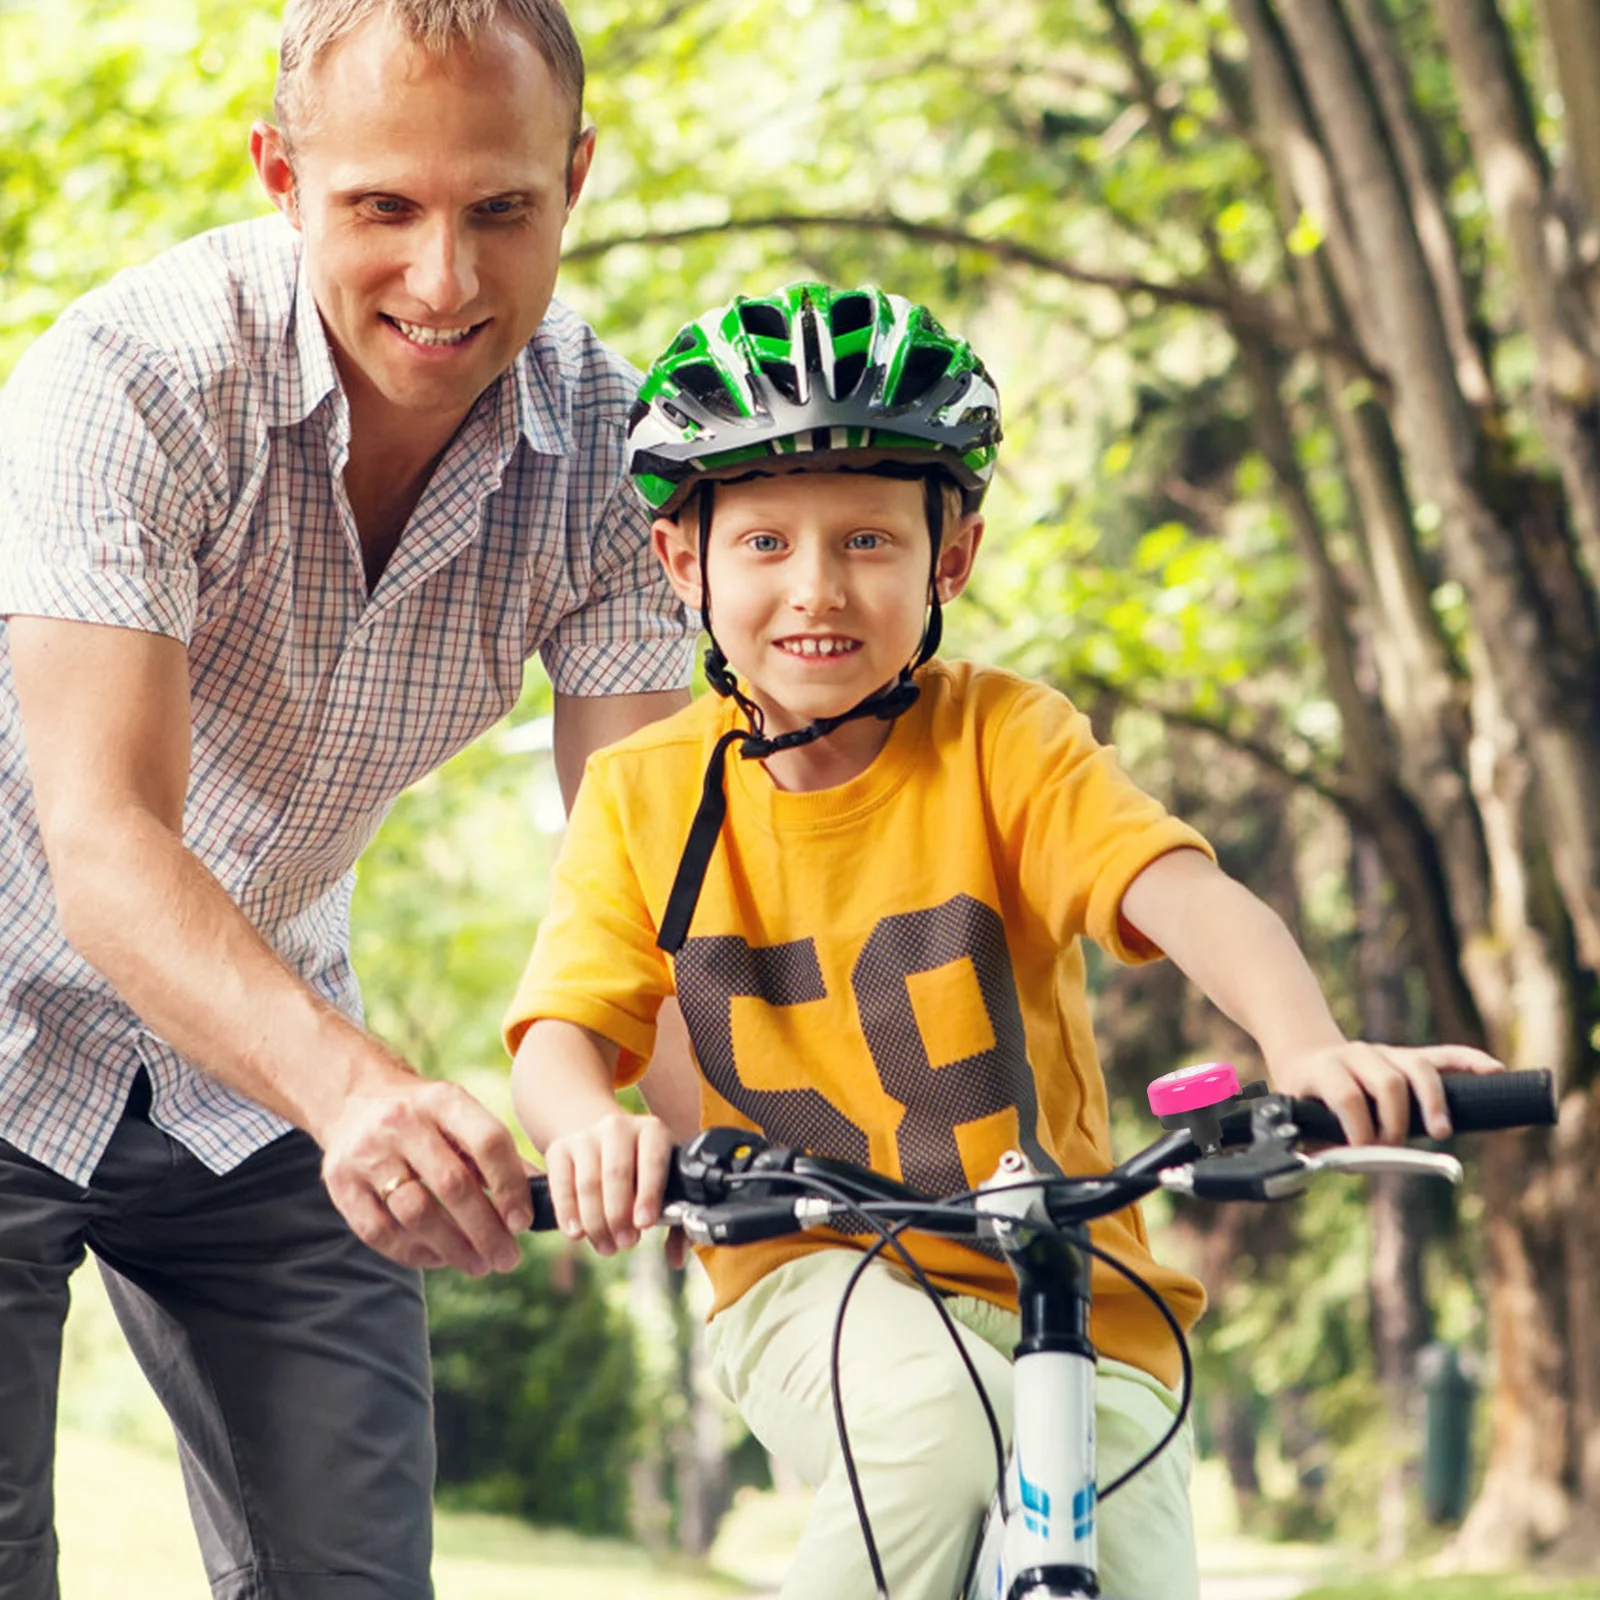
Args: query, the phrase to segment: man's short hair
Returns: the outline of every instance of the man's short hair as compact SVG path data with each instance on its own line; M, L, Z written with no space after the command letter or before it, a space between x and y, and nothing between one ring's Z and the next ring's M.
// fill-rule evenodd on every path
M559 89L572 100L571 146L575 148L581 131L585 68L581 49L561 0L287 0L281 43L273 115L291 144L295 127L305 127L308 75L328 49L370 16L385 11L414 41L438 56L457 44L472 45L487 27L501 19L529 35L548 65Z

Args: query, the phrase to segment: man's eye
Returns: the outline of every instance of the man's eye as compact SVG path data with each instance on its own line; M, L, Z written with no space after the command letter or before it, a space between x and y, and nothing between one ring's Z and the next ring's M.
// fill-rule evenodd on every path
M517 200L506 198L498 198L484 202L479 208L479 214L491 220L500 220L507 219L520 215L522 210L521 204Z
M376 215L387 218L399 217L405 210L404 201L391 197L375 196L368 199L368 207Z

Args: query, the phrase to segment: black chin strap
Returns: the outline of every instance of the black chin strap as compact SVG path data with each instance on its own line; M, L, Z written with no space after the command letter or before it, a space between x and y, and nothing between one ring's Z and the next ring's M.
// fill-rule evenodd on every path
M712 480L702 484L699 511L699 538L702 624L710 640L704 661L708 684L721 696L733 699L744 713L750 727L730 730L719 738L706 765L701 798L692 822L656 939L657 947L674 956L685 943L713 852L726 817L726 760L729 747L738 743L742 759L760 759L822 739L847 722L870 717L890 722L912 707L920 693L912 674L935 653L942 634L942 619L935 574L943 534L944 502L940 479L930 474L923 477L931 546L929 589L932 607L915 659L902 669L895 682L839 714L814 720L804 727L771 737L765 735L763 711L740 690L711 628L709 588L706 565L714 491Z

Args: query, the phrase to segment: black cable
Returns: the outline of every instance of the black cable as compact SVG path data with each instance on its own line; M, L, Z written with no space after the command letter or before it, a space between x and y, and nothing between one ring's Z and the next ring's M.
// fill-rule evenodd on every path
M1150 1299L1165 1320L1177 1343L1181 1364L1179 1408L1169 1429L1151 1449L1103 1490L1097 1490L1097 1500L1104 1501L1139 1473L1167 1448L1181 1428L1191 1408L1194 1376L1192 1355L1185 1333L1170 1308L1155 1289L1133 1269L1091 1241L1086 1241L1087 1251L1123 1276Z
M1101 1261L1129 1281L1153 1303L1171 1331L1179 1352L1181 1372L1178 1410L1170 1427L1157 1443L1102 1491L1097 1486L1097 1500L1104 1501L1144 1469L1173 1441L1191 1410L1194 1380L1192 1355L1185 1333L1159 1292L1135 1270L1086 1236L1080 1241L1086 1253ZM878 1207L904 1219L892 1231L896 1233L915 1224L918 1217L943 1211L966 1215L966 1204L982 1193L991 1194L1013 1190L1043 1189L1062 1181L1055 1176L1043 1176L985 1190L971 1190L939 1200L931 1200L914 1208L902 1201L877 1202ZM1037 1229L1045 1226L1022 1219L1009 1219L1019 1226ZM1001 1477L1002 1512L1004 1512L1004 1470ZM926 1292L937 1294L930 1284L923 1284ZM979 1381L968 1363L975 1384ZM869 1223L875 1221L858 1210ZM907 1218L907 1210L917 1213ZM950 1321L940 1301L940 1309Z
M1155 1288L1135 1270L1088 1238L1087 1229L1081 1242L1087 1253L1122 1275L1151 1300L1171 1331L1179 1352L1181 1372L1178 1410L1170 1427L1155 1446L1103 1490L1097 1489L1097 1500L1103 1501L1143 1470L1173 1441L1191 1410L1194 1378L1192 1355L1187 1338L1170 1307ZM963 1210L965 1202L975 1201L980 1194L992 1194L1032 1188L1042 1190L1064 1181L1058 1177L1046 1175L1005 1185L967 1191L927 1203L920 1211ZM904 1203L888 1202L902 1217L908 1208ZM1043 1226L1023 1219L1011 1219L1021 1226L1037 1228Z
M1009 1513L1006 1504L1006 1446L993 1404L941 1295L900 1235L914 1224L909 1218L889 1227L868 1213L875 1208L904 1211L903 1201L857 1201L846 1188L816 1174L749 1172L730 1176L729 1187L743 1187L752 1183L781 1181L799 1184L845 1208L850 1215L857 1216L880 1237L862 1253L839 1300L830 1347L830 1385L835 1424L846 1474L878 1594L888 1600L888 1590L859 1479L842 1404L842 1330L846 1308L868 1267L890 1246L899 1254L909 1273L934 1306L980 1400L995 1452L998 1492L1003 1516Z
M892 1247L935 1307L960 1356L985 1412L996 1454L998 1494L1002 1519L1009 1515L1006 1499L1007 1462L1004 1443L991 1401L943 1299L900 1236L920 1219L952 1214L984 1216L974 1204L979 1195L1028 1189L1043 1190L1062 1181L1058 1176L1046 1175L986 1189L975 1189L919 1204L902 1200L857 1200L843 1187L814 1174L749 1172L730 1176L730 1187L779 1180L795 1184L830 1199L881 1236L862 1253L841 1295L830 1348L830 1388L836 1428L847 1478L879 1598L890 1599L849 1438L841 1394L842 1336L844 1316L857 1284L886 1247ZM1194 1379L1192 1354L1182 1326L1157 1290L1135 1270L1090 1239L1085 1228L1084 1238L1072 1241L1134 1285L1154 1305L1174 1337L1180 1357L1181 1373L1178 1408L1171 1424L1157 1443L1105 1488L1096 1488L1097 1502L1109 1499L1157 1458L1175 1439L1191 1411ZM1059 1231L1057 1225L1012 1218L1013 1225L1033 1229ZM900 1219L888 1227L871 1213L882 1210Z

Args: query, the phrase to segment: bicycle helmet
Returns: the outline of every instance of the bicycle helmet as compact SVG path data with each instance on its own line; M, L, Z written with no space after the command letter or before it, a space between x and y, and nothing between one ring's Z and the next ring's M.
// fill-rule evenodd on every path
M998 394L982 362L966 342L947 333L927 308L869 285L842 291L802 281L763 297L738 297L687 324L650 368L632 412L628 430L628 470L644 503L657 515L674 516L697 488L702 625L710 640L705 662L708 684L740 706L750 725L723 735L711 753L704 788L656 942L669 953L682 947L726 810L724 771L727 748L737 742L744 759L760 759L823 737L847 721L869 716L892 720L916 702L914 671L935 653L943 630L935 575L943 533L946 482L959 489L964 514L977 510L992 477L1001 433ZM714 634L706 563L717 483L771 472L855 470L921 479L929 527L928 620L916 655L892 683L845 711L776 737L765 736L761 710L740 690Z
M870 457L944 469L963 492L963 510L976 510L992 475L1001 433L998 395L982 363L966 342L947 333L927 308L871 286L841 291L802 281L763 297L739 297L687 324L649 370L629 422L629 471L642 498L656 514L672 514L701 479L737 468L780 470L785 457L802 470L824 470Z

